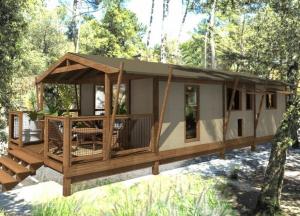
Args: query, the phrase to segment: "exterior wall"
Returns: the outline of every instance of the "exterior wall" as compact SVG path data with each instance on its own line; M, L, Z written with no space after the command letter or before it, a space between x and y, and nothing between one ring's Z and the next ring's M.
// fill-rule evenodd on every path
M154 79L150 78L148 79L144 79L132 80L131 83L131 96L130 100L131 106L131 113L134 114L149 114L153 112L153 80Z
M280 124L281 121L286 108L285 101L285 95L281 94L277 94L277 108L275 109L266 109L266 100L264 96L264 99L262 109L259 120L257 130L257 137L267 136L270 135L274 135L276 132L276 130ZM256 107L258 113L259 105L261 98L262 94L260 94L256 96ZM263 89L263 86L260 86L259 89ZM285 89L280 89L283 90Z
M81 115L83 116L94 115L94 102L95 104L94 91L95 91L94 86L93 84L81 84L80 96L81 110Z
M160 140L160 151L184 147L185 146L184 135L185 126L184 119L184 83L171 82L168 101L164 118L164 122L163 122ZM161 110L164 95L164 91L166 86L166 82L159 82L159 110ZM187 144L191 146L191 143Z
M223 85L200 85L200 143L208 143L215 142L223 140L223 112L222 91Z
M212 84L203 84L199 85L200 115L200 140L193 142L185 142L185 125L184 106L185 102L184 93L184 88L187 83L177 82L172 82L170 87L169 96L160 138L160 151L180 148L210 143L222 142L223 138L223 114L222 85ZM254 89L248 89L243 85L238 87L242 93L242 110L232 110L227 133L226 140L229 140L254 136L254 109L250 110L246 110L246 91ZM282 94L277 94L277 109L271 110L266 110L265 98L263 102L263 110L260 116L257 129L257 137L269 136L275 134L276 130L279 125L285 110L285 96ZM159 83L159 110L161 110L166 82L161 80ZM238 136L238 118L243 120L242 130L243 132L242 136ZM258 112L260 99L261 95L256 95L256 112ZM225 104L227 104L226 97L225 98Z
M247 88L243 85L239 87L241 92L242 92L242 109L240 110L232 110L229 122L226 136L226 140L234 139L244 137L254 136L254 108L250 110L246 110L246 94ZM242 119L242 132L243 132L241 137L238 136L238 119ZM227 107L227 105L226 96L225 98L225 103ZM253 89L249 89L247 90L251 90ZM225 95L227 94L226 92Z
M185 83L172 82L170 89L168 103L166 109L164 121L162 127L160 142L160 151L185 147L214 142L222 141L223 132L222 129L223 125L222 96L222 85L199 85L200 115L200 140L192 142L185 142L185 109L184 111L185 100L184 96ZM159 110L162 104L166 82L159 82Z

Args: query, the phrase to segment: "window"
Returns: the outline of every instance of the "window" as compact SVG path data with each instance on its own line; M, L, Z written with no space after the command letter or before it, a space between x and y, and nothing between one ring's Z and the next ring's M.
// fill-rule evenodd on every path
M194 141L199 140L199 112L199 90L198 86L186 86L185 89L185 140L188 141Z
M117 113L118 115L127 114L128 114L128 100L127 89L127 85L125 84L121 84L120 87L118 102L118 106ZM116 96L117 88L117 84L114 84L113 87L113 92L112 105L113 107L114 103Z
M269 93L267 94L266 95L266 109L276 109L277 105L277 97L276 93Z
M238 90L237 89L235 95L232 106L232 110L241 110L241 92ZM231 88L227 88L227 109L229 110L230 103L232 94L233 93L233 89Z
M238 125L238 135L239 137L243 136L243 120L242 119L238 119L238 123L237 121Z
M105 97L105 86L103 85L96 85L95 88L95 115L104 115ZM128 95L127 89L127 85L125 84L121 84L120 87L119 97L118 104L117 114L121 115L122 114L127 114L128 112L128 99L127 93ZM114 84L112 89L113 93L113 97L111 102L112 104L111 103L112 107L114 103L116 96L117 86L118 85ZM113 111L113 106L112 108Z
M104 115L104 106L105 98L104 85L96 85L95 88L95 115Z
M246 94L246 110L252 110L253 108L253 101L254 95L247 93Z

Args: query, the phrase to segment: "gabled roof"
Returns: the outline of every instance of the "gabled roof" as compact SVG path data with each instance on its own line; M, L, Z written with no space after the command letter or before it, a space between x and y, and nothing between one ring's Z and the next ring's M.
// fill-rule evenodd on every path
M267 85L286 86L287 84L281 81L270 80L261 78L250 74L230 72L221 70L215 70L196 67L167 64L143 61L135 59L112 58L95 55L88 55L82 54L68 53L59 60L57 64L48 69L45 73L38 77L37 82L45 82L52 81L54 82L63 79L67 80L71 79L75 82L81 78L88 76L92 77L97 75L97 72L110 73L115 73L119 72L119 67L122 62L124 63L124 71L128 74L132 74L144 76L168 76L168 68L172 66L174 78L175 77L221 81L232 81L237 77L241 80L239 81ZM67 65L65 61L71 61L71 65ZM62 76L61 71L64 71L66 74Z

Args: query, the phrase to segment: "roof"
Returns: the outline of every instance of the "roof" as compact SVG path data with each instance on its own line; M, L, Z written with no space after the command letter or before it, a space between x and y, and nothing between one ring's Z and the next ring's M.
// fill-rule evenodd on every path
M214 69L207 69L198 67L177 65L143 61L135 59L113 58L105 57L97 55L89 55L73 53L68 53L54 66L53 66L38 78L38 82L46 82L52 79L54 83L58 78L71 79L70 77L64 76L60 76L56 74L50 74L58 67L59 67L64 60L69 59L78 63L86 66L95 70L101 71L105 73L117 73L122 62L124 63L124 71L128 74L132 74L149 76L168 76L168 68L171 67L173 68L173 76L177 77L210 80L221 81L232 81L238 77L241 82L255 83L258 84L282 86L287 84L281 81L265 79L253 75L242 73L231 72L222 70ZM82 70L85 68L77 68L78 73L88 73L87 70ZM75 76L74 71L73 71L71 76Z

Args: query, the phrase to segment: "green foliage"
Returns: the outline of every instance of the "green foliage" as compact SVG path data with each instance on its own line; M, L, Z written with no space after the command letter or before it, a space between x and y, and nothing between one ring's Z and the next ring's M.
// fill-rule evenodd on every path
M44 93L44 99L46 107L45 108L45 112L49 114L59 115L59 116L64 114L66 112L67 116L69 114L69 110L73 108L77 108L76 101L76 96L75 89L74 85L64 85L62 84L54 85L49 84L45 86Z
M74 195L70 198L56 199L45 204L41 204L33 207L33 211L32 216L45 215L49 216L54 215L131 215L221 215L234 215L236 214L226 200L220 197L221 191L217 191L215 186L223 183L210 180L204 180L200 177L196 175L180 175L171 177L163 176L154 177L130 186L125 186L121 183L117 183L112 185L103 186L98 197L91 198L83 196L83 194Z
M62 8L58 8L51 10L47 9L44 4L40 1L36 0L36 1L28 6L27 15L27 20L28 25L26 30L23 34L21 46L22 50L22 55L20 59L20 65L23 67L19 70L25 71L27 75L30 74L36 75L43 72L60 57L67 52L72 50L71 42L68 41L66 36L64 32L63 19L63 12Z
M95 54L112 57L124 57L131 58L136 55L141 53L146 48L142 42L142 36L145 30L143 26L138 22L136 15L127 9L121 7L115 6L111 6L107 11L102 21L100 22L95 19L88 19L81 27L80 41L81 47L81 52L86 53Z
M20 55L20 40L21 34L25 27L23 12L25 5L23 1L7 0L1 0L0 3L0 61L0 128L0 143L1 143L6 141L5 132L1 131L5 128L5 121L2 115L6 115L8 110L11 106L10 98L12 94L11 81L12 83L13 74L18 70L17 61Z

